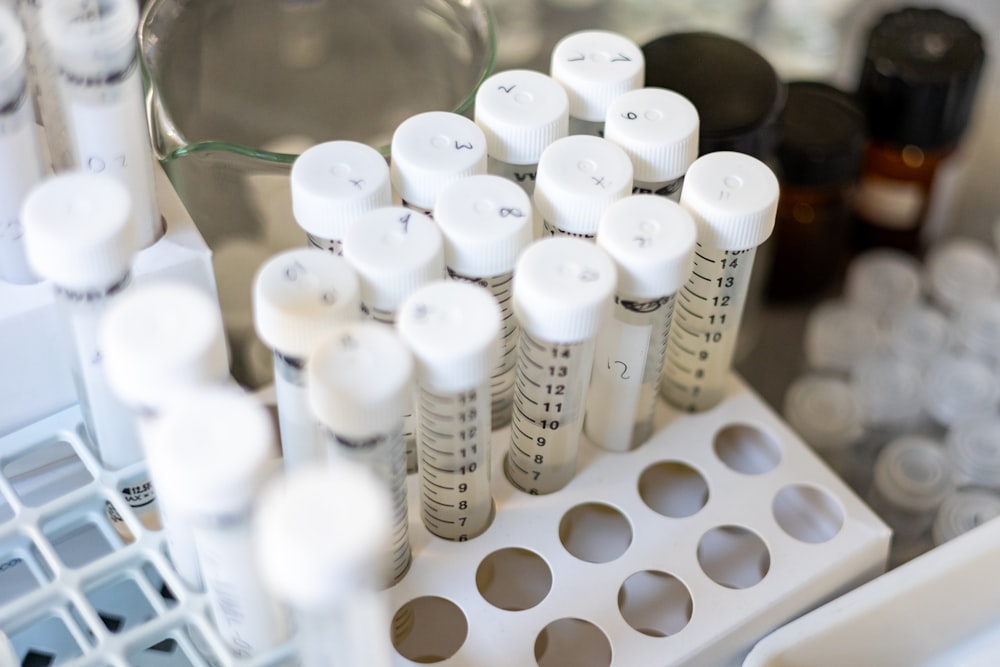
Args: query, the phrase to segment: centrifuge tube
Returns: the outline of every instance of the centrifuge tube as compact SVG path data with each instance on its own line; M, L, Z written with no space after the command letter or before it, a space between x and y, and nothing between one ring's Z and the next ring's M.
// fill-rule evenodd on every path
M756 248L768 238L773 228L779 191L776 177L764 163L746 154L721 151L702 156L688 169L680 202L692 215L698 226L698 239L692 273L680 293L669 337L661 391L668 402L684 410L699 411L711 408L722 400L736 344Z
M918 302L922 292L922 274L919 262L913 256L892 248L878 248L863 252L853 259L847 267L844 282L844 298L851 304L861 308L880 320L884 319L893 310Z
M435 220L443 235L446 268L452 279L481 285L491 292L501 309L502 317L498 362L491 379L490 392L492 399L492 428L496 429L506 425L510 419L513 396L514 373L519 325L513 313L512 296L513 271L519 256L532 240L533 216L531 204L526 193L507 179L491 175L479 175L462 179L446 186L439 195Z
M61 98L77 166L91 172L109 174L125 185L132 199L136 236L140 249L149 246L161 236L163 228L155 193L152 150L146 120L143 88L135 40L138 24L138 4L132 0L105 0L82 3L78 0L45 0L42 9L42 25L50 51L58 67Z
M475 121L485 134L488 154L487 172L517 182L529 195L533 193L539 159L545 148L555 140L565 137L568 132L568 99L565 89L549 76L535 71L519 69L500 72L486 79L478 89L475 102Z
M804 352L809 369L848 376L859 359L879 349L881 345L882 333L875 315L844 300L830 299L819 304L810 310L806 319L804 337Z
M634 165L633 194L657 194L679 201L684 174L698 156L698 142L700 121L697 109L688 99L676 92L661 88L641 88L624 93L611 103L607 112L604 137L624 149Z
M356 273L345 259L314 248L301 248L280 253L260 267L254 281L254 308L256 331L261 340L274 351L274 380L281 447L285 466L288 470L325 457L322 437L315 417L309 404L306 367L312 351L318 342L337 324L361 320L359 283Z
M956 472L957 483L962 486L976 486L1000 491L1000 417L995 414L985 414L961 420L950 429L945 439L946 452Z
M596 234L600 220L606 208L614 202L631 194L633 186L633 165L627 154L618 146L603 138L584 135L575 135L556 140L544 150L539 161L533 201L541 224L542 236L561 235L592 239Z
M598 334L583 431L596 445L611 451L627 451L645 442L653 434L653 418L676 292L690 275L697 232L694 221L682 207L666 198L647 194L630 196L613 204L605 211L597 235L597 245L608 253L615 262L618 280L612 316L603 323Z
M342 461L334 465L309 464L266 486L259 500L254 520L255 554L267 589L290 608L296 631L292 641L301 667L391 667L392 650L387 631L391 621L384 597L377 593L380 583L376 563L391 533L392 523L390 501L387 492L371 472L359 464Z
M927 414L943 428L947 428L966 418L978 416L995 414L1000 406L1000 381L993 369L989 368L973 357L946 352L929 361L923 375L923 407Z
M927 284L932 298L943 311L951 313L957 312L964 302L980 297L986 297L996 294L1000 285L1000 262L990 246L972 239L954 238L939 242L928 250L925 264Z
M385 159L377 150L361 143L350 141L332 141L315 145L302 152L292 165L290 176L290 188L293 214L297 223L306 233L310 245L341 255L342 245L348 227L363 214L374 209L392 205L392 199L389 169Z
M103 351L99 341L99 321L110 305L131 284L131 261L137 249L129 193L119 182L107 175L72 172L47 179L30 191L22 209L27 256L34 271L53 284L58 311L62 320L75 385L90 443L101 462L109 469L119 469L143 459L134 414L111 390L103 363Z
M849 484L855 484L854 469L855 447L865 435L862 408L846 380L839 377L810 373L796 378L789 386L785 394L782 413L792 428Z
M981 489L958 489L946 497L937 509L932 526L933 545L938 546L959 536L995 518L1000 516L1000 495L992 491Z
M247 657L279 645L288 637L284 614L264 586L253 558L253 535L252 514L257 495L271 470L277 454L271 419L266 409L252 397L235 389L207 388L187 392L186 396L169 404L154 432L154 449L160 451L150 462L159 466L156 477L163 495L176 501L179 513L191 526L211 613L221 636L237 656Z
M18 19L10 8L0 7L0 281L18 284L27 284L39 281L28 265L24 247L20 208L29 191L43 178L44 173L34 118L33 105L27 91L26 67L25 63L26 43L24 32Z
M482 129L469 119L457 113L438 111L431 111L415 115L402 122L393 133L390 148L390 174L393 191L401 199L403 206L432 215L438 192L449 182L467 176L487 173L487 141Z
M911 435L900 437L887 444L876 460L872 485L868 498L869 503L874 511L888 523L898 537L915 537L931 527L935 511L941 503L954 489L954 484L951 467L940 443L920 436Z
M339 325L315 349L307 367L310 405L324 429L325 441L333 456L362 463L374 472L392 498L392 538L384 545L379 573L384 583L390 586L401 580L409 568L411 557L408 530L408 507L406 477L406 454L403 438L403 415L411 408L413 388L413 357L392 328L369 322Z
M408 295L422 284L446 277L442 235L434 221L422 213L403 207L387 207L366 213L349 229L345 239L345 257L359 274L361 290L362 312L372 320L391 325L395 323L397 310ZM408 413L404 421L404 439L406 443L408 471L414 472L417 468L415 421L412 413Z
M595 244L573 238L555 237L536 242L523 252L514 273L514 311L521 324L510 445L505 462L505 473L514 486L530 494L547 494L563 488L574 476L594 355L594 342L600 326L609 313L616 284L616 272L613 260Z
M610 31L589 30L572 33L562 38L552 49L549 74L565 88L569 99L569 134L602 135L609 105L620 95L643 85L645 70L645 60L641 49L633 41L622 35Z
M494 515L491 487L491 412L490 379L496 366L501 320L500 309L491 293L480 286L452 281L440 281L420 287L404 302L397 325L400 335L413 354L416 366L418 455L421 486L421 517L429 532L445 539L464 541L479 535L487 529Z
M147 528L163 527L171 560L178 574L192 589L200 588L201 580L192 530L185 519L176 512L177 500L164 497L154 476L158 469L153 433L166 406L190 390L203 386L222 386L230 381L224 333L218 306L203 290L181 282L159 282L131 289L109 307L100 324L100 341L104 354L104 364L112 390L135 414L147 466L146 476L129 482L123 490L126 500Z

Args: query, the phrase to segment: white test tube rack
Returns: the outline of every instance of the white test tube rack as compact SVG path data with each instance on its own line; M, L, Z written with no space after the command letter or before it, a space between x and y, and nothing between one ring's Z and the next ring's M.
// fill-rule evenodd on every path
M421 525L418 502L409 504L413 565L402 581L385 593L392 614L408 604L410 636L397 642L393 664L400 667L419 664L404 655L451 655L438 664L451 666L504 667L556 664L564 640L588 649L586 664L626 667L647 665L736 664L759 637L814 606L882 573L889 546L889 529L738 379L730 377L722 404L700 414L683 414L658 404L657 435L631 453L609 454L583 442L576 479L559 492L533 498L513 488L501 471L508 430L494 432L494 522L484 534L461 544L435 538ZM142 470L140 463L114 472L102 468L78 436L81 415L75 406L0 439L0 565L0 627L11 639L22 660L28 650L50 655L69 667L125 667L133 665L256 667L284 664L288 646L247 660L235 658L225 647L209 617L205 595L186 588L169 566L161 533L146 530L113 489ZM126 545L103 514L106 500L118 510L136 540ZM511 567L539 586L520 586L505 577ZM465 619L446 632L432 623L436 617ZM21 473L39 461L49 464L32 475ZM418 478L409 476L410 494L418 493ZM536 662L536 649L547 643L549 652ZM764 553L770 566L760 579Z

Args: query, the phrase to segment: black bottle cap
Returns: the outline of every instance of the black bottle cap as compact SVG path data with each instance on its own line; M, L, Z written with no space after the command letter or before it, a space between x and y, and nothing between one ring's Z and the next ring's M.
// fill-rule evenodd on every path
M704 154L721 150L739 151L766 160L772 157L776 138L774 126L784 102L784 86L768 61L752 48L737 40L710 32L680 32L662 36L642 45L646 63L645 85L670 89L687 97L697 108L700 118L699 153Z
M830 85L819 82L800 81L787 84L786 102L778 123L778 147L776 152L783 182L802 186L818 186L846 184L857 180L861 171L866 145L866 119L853 96Z
M985 59L982 36L964 19L939 9L906 8L884 15L870 32L857 95L869 121L869 132L874 139L900 145L912 144L924 148L942 147L955 142L968 124Z

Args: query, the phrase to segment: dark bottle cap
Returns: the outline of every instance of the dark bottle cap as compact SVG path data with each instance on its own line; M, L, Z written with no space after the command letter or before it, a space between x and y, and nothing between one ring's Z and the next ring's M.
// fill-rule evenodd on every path
M924 148L943 147L956 141L967 126L984 64L985 54L981 35L961 18L938 9L906 8L883 16L870 32L858 90L859 100L869 120L869 132L874 139L900 145L912 144Z
M786 183L807 186L820 186L846 184L857 180L862 167L866 144L866 119L853 96L825 83L803 81L788 83L786 102L778 123L778 141L777 156L781 171L781 180Z
M772 157L775 143L775 122L784 102L784 87L771 64L752 48L737 40L710 32L682 32L662 36L642 45L646 63L645 85L670 89L688 98L697 108L700 118L699 153L704 154L721 150L739 151L766 160Z

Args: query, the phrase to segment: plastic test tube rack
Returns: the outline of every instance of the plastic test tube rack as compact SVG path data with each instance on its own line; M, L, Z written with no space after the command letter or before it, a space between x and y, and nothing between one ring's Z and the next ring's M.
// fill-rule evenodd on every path
M466 542L449 542L432 536L420 523L418 502L410 503L414 562L405 578L386 593L397 635L394 665L412 665L429 656L444 657L440 665L490 667L568 664L623 667L650 665L737 664L757 639L796 616L884 571L890 531L739 379L731 377L724 402L709 412L688 415L658 405L656 436L633 452L609 455L584 442L577 476L564 490L545 496L529 496L513 488L501 471L508 430L495 432L494 481L495 519L485 534ZM75 406L0 439L0 629L9 635L21 659L32 650L38 663L83 667L190 666L260 667L284 663L285 649L247 661L233 658L215 633L203 595L187 590L170 568L160 534L145 530L114 489L141 471L139 464L113 473L101 469L79 438L80 415ZM106 501L121 513L135 541L125 542L105 518ZM410 493L417 493L417 477L410 475ZM579 658L560 652L581 650ZM26 473L46 462L42 472Z

